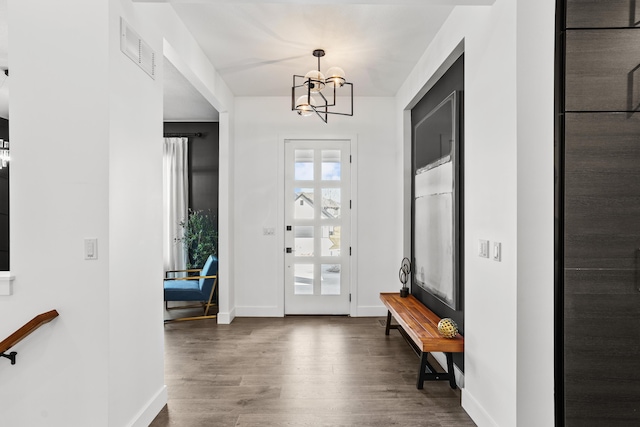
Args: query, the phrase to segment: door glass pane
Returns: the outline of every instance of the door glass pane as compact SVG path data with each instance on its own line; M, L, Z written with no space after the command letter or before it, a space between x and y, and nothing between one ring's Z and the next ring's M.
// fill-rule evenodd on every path
M322 189L322 213L321 217L324 219L328 218L335 219L340 218L340 214L341 192L340 188L328 188Z
M321 295L340 295L340 277L341 273L340 264L321 264L321 271L322 272L321 279Z
M314 266L313 264L295 264L294 279L294 293L297 295L313 295Z
M341 180L341 165L340 160L341 155L340 150L322 150L322 180Z
M313 150L300 150L296 149L295 152L295 167L294 180L314 180L314 154Z
M340 226L324 226L320 228L322 229L321 254L323 256L340 256Z
M314 189L312 188L296 188L294 196L294 219L314 219L314 214L313 199Z
M309 257L314 256L314 226L295 226L295 250L294 255L297 257Z

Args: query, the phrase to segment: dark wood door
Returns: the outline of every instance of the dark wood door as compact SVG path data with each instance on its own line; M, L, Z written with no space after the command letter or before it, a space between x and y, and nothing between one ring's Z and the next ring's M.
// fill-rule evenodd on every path
M567 426L621 426L640 425L640 307L640 296L637 272L637 250L640 246L640 113L566 113L565 118L565 198L564 341L565 414Z
M640 426L640 279L638 271L640 240L640 27L640 0L566 0L558 2L559 89L558 96L561 148L556 166L562 171L558 201L561 211L559 277L559 329L563 338L557 342L559 359L557 425L572 427L595 427Z

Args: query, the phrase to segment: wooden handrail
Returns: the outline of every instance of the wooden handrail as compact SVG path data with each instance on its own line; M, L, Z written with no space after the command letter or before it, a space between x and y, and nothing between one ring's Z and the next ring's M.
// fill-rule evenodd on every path
M1 342L0 343L0 354L4 353L33 332L41 326L49 322L60 314L55 310L51 310L51 311L40 314L36 316L15 332Z

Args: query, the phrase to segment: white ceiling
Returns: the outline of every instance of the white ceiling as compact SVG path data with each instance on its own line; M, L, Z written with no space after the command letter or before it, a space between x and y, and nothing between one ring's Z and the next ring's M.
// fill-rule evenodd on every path
M136 2L157 3L171 3L213 64L236 96L290 96L293 74L303 74L317 67L317 61L311 52L317 48L325 49L326 55L321 61L321 70L325 71L332 66L340 66L345 70L348 81L353 83L355 96L393 96L397 91L446 19L456 5L489 5L495 0L132 0ZM188 121L204 121L217 120L217 113L198 91L165 59L164 99L165 107L165 120ZM0 69L8 68L7 55L7 31L6 0L0 0ZM0 73L0 117L9 83Z
M304 74L318 66L312 51L317 48L325 49L326 55L321 61L321 70L325 71L332 66L339 66L344 69L348 80L353 83L355 96L393 96L452 10L453 6L414 4L405 5L391 4L318 4L319 0L302 2L228 1L179 0L171 1L177 13L198 41L208 57L236 96L286 96L290 94L293 74Z

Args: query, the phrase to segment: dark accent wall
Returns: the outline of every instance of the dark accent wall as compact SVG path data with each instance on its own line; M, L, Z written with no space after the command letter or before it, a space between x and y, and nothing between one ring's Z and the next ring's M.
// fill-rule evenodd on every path
M640 3L635 0L560 0L558 5L557 110L556 193L557 237L556 320L558 335L556 342L556 425L571 427L640 425L640 371L637 366L640 359L640 293L638 287L638 250L640 243L640 57Z
M219 162L219 122L164 122L164 133L203 133L202 137L190 137L188 153L189 171L189 208L196 210L212 211L217 229L218 215Z
M0 271L8 271L10 268L9 245L9 164L7 167L0 170ZM7 140L9 139L9 121L3 118L0 118L0 138Z
M424 96L412 110L411 114L412 126L417 123L454 91L460 95L457 100L459 113L458 128L457 128L459 144L457 150L456 180L458 184L456 194L455 205L457 206L454 230L457 247L457 277L459 289L458 300L458 309L454 310L429 293L424 290L416 284L412 285L411 292L415 297L439 316L451 318L457 323L460 333L464 335L464 265L463 254L464 242L463 207L464 195L463 191L464 139L463 95L464 91L464 56L461 56ZM415 152L416 154L415 135L412 135L412 173L415 176L416 166ZM458 353L453 355L455 364L464 372L464 355ZM415 207L412 205L412 228L415 228ZM415 189L412 189L412 201L415 197ZM412 237L412 252L414 247L414 242Z

